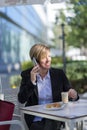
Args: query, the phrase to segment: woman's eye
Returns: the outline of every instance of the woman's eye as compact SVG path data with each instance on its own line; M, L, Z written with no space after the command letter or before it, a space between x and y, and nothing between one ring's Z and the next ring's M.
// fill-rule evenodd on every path
M47 56L50 58L51 58L51 55Z

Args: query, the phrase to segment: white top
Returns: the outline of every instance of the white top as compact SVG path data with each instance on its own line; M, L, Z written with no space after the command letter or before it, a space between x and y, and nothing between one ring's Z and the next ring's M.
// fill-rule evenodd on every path
M60 121L62 121L66 122L66 129L69 130L74 130L74 127L77 127L76 122L82 121L86 119L87 119L87 100L80 99L80 100L72 102L67 103L62 109L48 110L44 109L45 105L44 104L42 105L38 105L27 107L22 107L21 109L22 113L25 113L31 115L43 117L49 119Z
M65 121L66 119L69 120L76 119L80 118L87 117L87 100L80 99L80 100L72 102L67 103L63 108L64 109L55 110L51 111L53 110L48 110L44 109L45 105L44 104L42 105L37 105L28 107L24 107L20 109L25 113L32 115L43 117L45 117L49 119L52 119L61 121Z

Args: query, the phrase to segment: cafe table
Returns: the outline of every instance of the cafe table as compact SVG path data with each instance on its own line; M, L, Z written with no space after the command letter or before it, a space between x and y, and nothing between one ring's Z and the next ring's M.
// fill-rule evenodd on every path
M80 130L80 129L82 130L83 129L82 125L85 119L87 119L87 100L79 99L78 101L68 102L67 104L63 104L63 106L57 109L53 108L55 109L50 109L46 108L46 104L41 105L37 105L26 107L22 107L20 108L21 112L22 115L20 116L22 116L25 112L27 114L41 117L54 120L58 121L62 121L65 122L65 129L68 130Z

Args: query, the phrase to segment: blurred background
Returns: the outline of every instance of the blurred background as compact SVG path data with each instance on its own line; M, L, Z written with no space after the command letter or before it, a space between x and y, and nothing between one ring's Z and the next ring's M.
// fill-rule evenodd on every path
M71 83L73 88L75 88L82 97L87 97L87 93L86 95L87 89L87 1L85 0L54 0L30 1L30 3L29 4L29 0L25 1L19 1L19 2L16 0L12 1L8 0L5 0L0 3L0 94L4 93L4 98L7 100L13 101L16 105L16 113L18 113L18 108L17 95L20 84L21 77L20 76L21 71L32 66L33 65L30 59L29 55L29 51L32 45L36 44L37 43L41 43L48 44L51 50L52 58L52 65L53 67L62 68L65 72Z

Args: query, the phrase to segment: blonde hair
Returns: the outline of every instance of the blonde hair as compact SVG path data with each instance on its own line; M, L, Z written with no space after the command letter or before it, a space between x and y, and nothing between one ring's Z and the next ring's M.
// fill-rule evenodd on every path
M46 56L46 52L51 50L50 49L48 46L47 46L43 44L36 44L33 46L32 47L30 50L30 57L32 60L34 56L38 62L39 61L40 61L41 58Z

